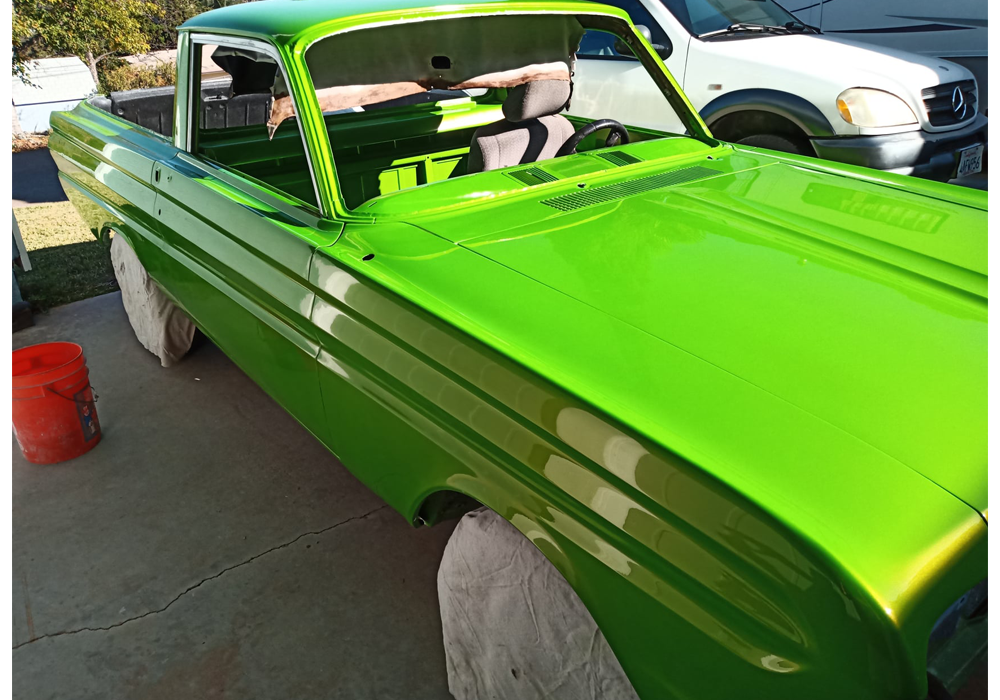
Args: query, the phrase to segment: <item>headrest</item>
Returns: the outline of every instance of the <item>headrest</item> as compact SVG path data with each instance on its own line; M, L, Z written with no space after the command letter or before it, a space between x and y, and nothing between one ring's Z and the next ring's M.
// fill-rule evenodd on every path
M562 80L538 80L521 84L509 90L502 109L504 115L507 121L517 123L559 113L566 105L571 96L570 82Z

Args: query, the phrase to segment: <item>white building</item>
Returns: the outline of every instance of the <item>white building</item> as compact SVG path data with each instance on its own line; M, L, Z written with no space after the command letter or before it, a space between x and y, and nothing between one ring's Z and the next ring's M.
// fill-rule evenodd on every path
M44 132L49 130L49 117L52 112L71 109L88 96L95 93L97 88L86 65L78 57L62 57L35 60L28 63L28 78L37 87L26 85L18 78L12 76L12 101L22 130L26 132Z

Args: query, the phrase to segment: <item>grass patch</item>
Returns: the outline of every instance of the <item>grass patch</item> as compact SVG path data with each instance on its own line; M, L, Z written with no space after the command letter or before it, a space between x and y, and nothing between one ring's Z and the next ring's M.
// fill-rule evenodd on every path
M37 311L44 311L57 306L115 291L118 287L111 262L109 248L98 241L80 218L70 201L15 209L18 224L28 252L32 270L28 272L15 270L23 298Z

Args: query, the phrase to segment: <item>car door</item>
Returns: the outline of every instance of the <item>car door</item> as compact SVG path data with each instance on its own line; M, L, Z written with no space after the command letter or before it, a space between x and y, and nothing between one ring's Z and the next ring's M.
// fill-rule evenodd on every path
M190 82L192 103L188 142L180 145L172 159L154 165L153 179L158 191L155 207L162 251L149 272L194 320L200 329L265 390L319 438L325 439L325 423L317 376L318 346L309 316L315 296L308 282L310 262L315 247L335 242L340 228L322 217L315 200L309 201L311 170L296 119L287 119L274 139L268 140L263 110L257 115L243 102L253 101L253 94L227 112L227 90L195 73ZM193 65L200 66L200 50L214 48L204 40L192 46ZM271 56L266 46L255 49L262 56ZM289 172L300 176L296 183L289 179ZM222 47L230 40L217 40Z
M626 125L683 133L685 128L664 100L661 92L647 72L633 56L620 54L615 46L615 38L606 32L588 30L581 41L574 73L574 89L570 114L593 119L612 118ZM641 25L649 30L651 43L669 49L669 54L663 61L679 84L683 80L689 36L683 29L679 30L662 18L668 11L657 2L651 2L652 11L638 0L607 0L606 4L612 5L625 11L636 26Z

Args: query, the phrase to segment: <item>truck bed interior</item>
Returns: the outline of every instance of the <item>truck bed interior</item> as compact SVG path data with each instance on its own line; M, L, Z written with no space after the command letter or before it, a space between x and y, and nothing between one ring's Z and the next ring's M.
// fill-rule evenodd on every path
M378 195L463 174L474 129L500 119L502 97L487 93L474 98L462 93L432 91L347 112L325 115L341 188L347 204L353 208ZM269 93L229 96L229 79L203 83L196 151L202 156L307 202L314 198L303 144L295 118L284 121L269 140L266 124L271 97ZM170 87L119 92L90 99L93 106L167 137L171 136L174 89Z

